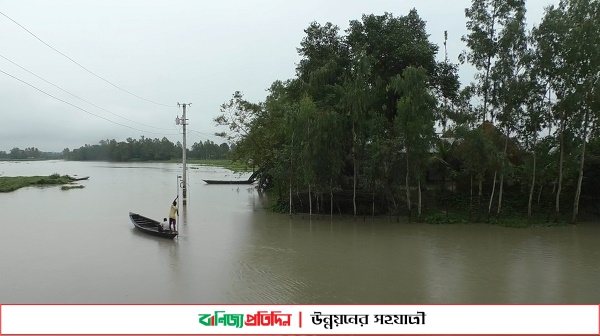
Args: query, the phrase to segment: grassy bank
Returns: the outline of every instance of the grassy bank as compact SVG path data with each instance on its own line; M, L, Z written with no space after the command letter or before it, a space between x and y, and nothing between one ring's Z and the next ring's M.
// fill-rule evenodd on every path
M427 206L423 207L423 212L420 218L417 217L416 204L412 211L411 222L435 225L470 224L476 224L493 225L516 228L567 226L570 221L570 217L566 212L561 214L556 221L554 214L550 214L541 207L530 217L527 216L526 209L519 208L519 199L508 199L500 216L494 211L488 215L487 207L481 210L480 216L477 215L477 207L473 206L474 210L469 215L469 195L447 195L449 196L428 199ZM371 217L382 218L389 218L393 221L408 222L408 211L402 202L396 207L380 195L375 195L362 192L356 194L356 203L357 219L366 220ZM334 217L352 217L354 211L352 191L343 190L334 192ZM270 211L278 213L289 213L289 199L286 194L279 194L273 190L268 190L270 203L266 205ZM299 192L292 195L292 208L294 214L309 214L309 193ZM328 217L331 210L329 194L323 194L318 199L314 194L312 198L312 212L317 217L318 212ZM600 221L599 216L587 211L580 214L581 221Z
M210 160L192 159L188 159L187 164L207 166L213 166L220 167L231 170L236 173L239 172L252 172L252 167L249 167L243 163L235 162L226 159L220 160ZM175 163L181 163L181 159L176 159L168 161Z
M2 158L0 161L4 162L21 161L47 161L51 159L12 159Z
M487 218L487 214L481 218L479 222L485 224L489 224L507 227L521 228L532 227L543 227L566 226L567 224L566 218L558 221L548 220L534 216L530 218L524 215L514 214L508 215L504 215L500 217L493 215ZM420 221L429 224L463 224L476 223L475 215L469 216L468 212L462 212L452 208L447 214L445 211L440 211L436 213L424 214Z
M53 174L49 176L29 176L7 177L0 176L0 192L9 192L17 190L24 187L33 186L58 185L67 185L73 182L65 175L61 176L58 174Z

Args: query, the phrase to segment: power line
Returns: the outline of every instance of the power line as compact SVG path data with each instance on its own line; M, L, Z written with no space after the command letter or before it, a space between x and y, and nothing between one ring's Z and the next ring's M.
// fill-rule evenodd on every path
M36 77L53 86L91 105L97 108L116 116L134 123L147 127L162 130L172 131L172 129L159 128L141 123L135 121L119 115L103 108L64 89L58 86L39 76L23 67L0 54L0 58L1 57L16 66Z
M140 132L144 132L149 133L163 135L177 135L175 134L167 134L148 131L144 131L130 126L119 123L99 115L95 114L75 105L71 103L56 97L30 84L4 71L0 69L0 73L1 72L8 76L29 86L55 99L80 110L91 115L105 120L120 126L126 127Z
M214 140L207 137L203 135L201 135L195 132L191 131L190 135L192 135L198 139L202 142L203 141L210 141L217 144L218 140ZM224 140L223 142L225 142Z
M206 136L216 139L220 139L224 141L222 138L213 134L202 132L197 131L189 129L187 129L191 132L196 133L196 135L200 137L204 137L206 139L211 140L205 137L208 137Z
M207 136L215 138L221 139L223 138L219 136L214 133L212 133L202 132L190 129L191 132L194 132L198 134Z
M93 72L71 58L53 47L44 41L36 35L20 24L2 12L0 10L0 14L1 14L14 23L23 29L38 40L56 52L65 57L86 71L100 79L117 88L131 95L143 100L159 105L169 107L175 107L177 106L163 104L141 97L127 90L122 88L102 77Z

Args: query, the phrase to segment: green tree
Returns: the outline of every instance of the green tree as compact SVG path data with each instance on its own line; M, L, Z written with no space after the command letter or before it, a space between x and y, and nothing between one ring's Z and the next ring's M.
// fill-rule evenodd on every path
M402 77L396 77L391 84L391 88L401 95L397 105L398 114L395 119L395 126L404 150L404 154L406 165L406 197L409 219L411 218L411 202L410 183L411 177L417 181L418 201L417 213L420 219L422 212L421 182L430 149L435 139L434 120L433 116L436 102L429 89L427 73L424 68L407 67L403 72Z
M526 10L524 1L510 1L500 6L506 6L510 11L504 14L502 30L498 32L497 51L497 59L491 73L491 77L494 87L492 98L492 104L496 105L499 112L497 116L500 128L503 132L503 148L501 156L500 175L500 183L498 199L497 215L500 215L504 188L504 180L507 170L507 152L510 135L516 131L518 118L521 114L522 105L526 97L526 87L524 78L526 65L529 60L528 47L528 40L525 30L525 16Z

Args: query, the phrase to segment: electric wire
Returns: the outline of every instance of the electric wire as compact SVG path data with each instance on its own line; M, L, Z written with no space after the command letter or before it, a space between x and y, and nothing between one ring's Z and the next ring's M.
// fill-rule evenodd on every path
M186 129L189 131L193 133L196 133L197 136L206 138L207 137L211 137L215 139L220 139L217 141L225 141L223 138L213 134L209 133L196 131L192 129ZM208 140L210 140L209 138Z
M88 111L87 110L73 104L64 100L54 96L38 88L31 84L27 83L27 82L16 77L0 69L0 72L35 89L40 92L44 93L44 94L64 103L80 110L91 115L110 122L115 124L121 126L132 129L137 131L142 132L161 135L178 135L176 134L167 134L148 131L141 130L130 126L119 123L104 117Z
M144 98L118 86L117 85L102 77L93 72L74 60L65 54L61 52L44 41L32 32L16 21L8 16L4 13L0 11L0 15L1 14L8 19L20 27L34 37L45 45L66 58L80 67L89 73L111 85L114 87L140 99L159 105L169 107L177 107L172 105L163 104Z
M199 132L188 128L185 130L189 133L186 134L189 136L193 136L201 140L206 141L206 140L211 141L214 143L218 143L216 142L220 140L214 141L201 133L204 133L202 132ZM176 130L178 131L179 135L183 135L182 126L179 126ZM214 136L215 138L219 138L220 137ZM203 134L208 134L210 133L205 133Z
M216 144L218 143L208 138L195 134L188 134L190 135L197 139L199 139L201 143L204 143L205 141L209 141Z
M87 103L95 107L118 117L140 125L151 128L161 130L173 131L173 129L169 129L156 127L144 124L127 118L119 115L101 107L91 102L72 93L62 88L39 76L9 59L4 56L0 54L0 57L4 59L32 75L53 86L66 93Z

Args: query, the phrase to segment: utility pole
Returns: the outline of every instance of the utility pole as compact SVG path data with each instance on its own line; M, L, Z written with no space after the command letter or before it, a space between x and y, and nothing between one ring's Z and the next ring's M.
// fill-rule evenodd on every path
M186 162L186 149L187 151L186 142L186 127L187 123L186 112L186 107L192 104L190 103L185 103L181 104L178 102L178 106L182 106L183 110L183 115L182 119L176 118L176 125L183 125L183 146L182 161L183 165L182 184L182 199L183 197L182 203L184 206L187 205L187 186L186 169L187 171Z
M447 66L448 63L447 42L447 40L448 36L447 31L444 31L444 43L445 61L444 61ZM442 119L442 123L443 127L442 132L442 137L445 136L447 123L446 115L446 111L444 111L444 116ZM446 97L444 97L444 100L443 107L446 108L448 107L448 103Z

